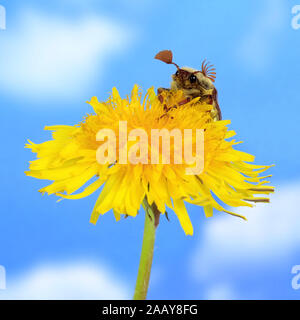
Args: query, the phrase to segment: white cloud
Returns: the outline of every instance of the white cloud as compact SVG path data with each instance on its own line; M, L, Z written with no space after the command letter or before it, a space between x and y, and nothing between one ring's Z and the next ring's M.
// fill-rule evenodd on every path
M284 27L286 8L286 2L283 0L266 0L262 11L253 21L249 26L249 31L244 36L237 49L237 58L246 66L251 70L260 71L267 66L280 44L278 40L281 31Z
M208 289L204 298L206 300L232 300L236 299L236 297L230 285L224 284L218 284L213 286Z
M239 211L240 214L244 215L248 218L247 222L224 215L217 218L215 217L207 221L205 228L194 256L191 260L191 266L194 276L200 281L215 285L224 276L233 282L239 278L240 274L247 270L248 277L252 273L263 268L267 269L271 266L280 265L281 262L286 261L299 250L300 244L300 213L298 209L300 190L300 183L293 184L276 188L276 192L271 198L271 204L261 204L254 208L244 208Z
M24 11L15 26L11 24L0 36L0 88L19 96L24 96L35 99L42 96L46 98L57 97L69 97L82 93L90 84L103 76L106 63L114 54L118 54L127 47L134 37L132 30L125 26L103 17L87 14L79 19L53 16L36 11Z
M70 300L77 299L81 300L92 299L102 300L103 299L116 299L114 300L130 299L130 291L121 279L116 275L102 266L89 263L74 262L76 263L58 264L49 264L40 266L17 278L12 281L7 280L6 290L0 292L0 299L14 299L21 300L26 299L33 300L31 299L43 300L47 299L51 300L58 299L58 300L65 299Z

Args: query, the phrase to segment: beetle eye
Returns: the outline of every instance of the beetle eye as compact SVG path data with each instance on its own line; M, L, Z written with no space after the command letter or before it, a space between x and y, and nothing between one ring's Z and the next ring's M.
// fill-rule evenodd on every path
M195 83L197 80L196 76L195 75L191 75L189 79L191 83Z
M177 70L175 74L177 77L179 75L179 71Z

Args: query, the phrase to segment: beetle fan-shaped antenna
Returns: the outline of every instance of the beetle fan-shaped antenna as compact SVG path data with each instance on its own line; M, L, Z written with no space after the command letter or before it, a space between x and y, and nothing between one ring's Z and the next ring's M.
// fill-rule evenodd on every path
M205 77L209 78L212 82L215 82L216 76L216 70L213 65L206 61L206 59L202 62L202 66L201 71Z
M164 50L162 51L161 51L155 55L155 59L165 62L167 64L171 64L175 65L177 69L180 69L178 65L177 64L173 62L173 55L171 50Z

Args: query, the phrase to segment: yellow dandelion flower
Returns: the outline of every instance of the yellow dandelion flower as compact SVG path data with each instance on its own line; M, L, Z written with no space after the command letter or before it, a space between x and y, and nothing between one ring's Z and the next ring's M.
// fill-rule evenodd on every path
M266 186L266 178L259 175L270 167L251 164L254 160L254 156L233 148L238 142L230 139L236 134L227 128L230 121L212 121L210 116L211 106L200 104L197 99L182 105L183 93L179 91L163 92L163 101L156 96L153 88L149 89L144 99L138 87L134 86L130 98L122 99L115 87L107 102L99 102L95 96L89 102L95 113L86 116L80 124L73 126L51 126L44 129L52 131L52 140L40 144L30 143L25 146L37 154L37 160L30 162L30 170L25 173L29 176L54 182L39 191L44 193L53 194L66 199L79 199L90 195L100 189L100 194L91 215L91 222L95 224L99 217L112 209L118 221L121 215L136 216L145 198L151 207L154 203L160 213L165 213L167 208L171 208L177 216L186 234L193 235L193 228L184 202L202 206L207 217L213 216L213 208L233 215L237 214L226 209L226 205L231 207L252 206L251 202L267 202L269 199L258 195L273 193L273 187ZM203 167L201 172L187 175L187 169L192 168L192 164L184 159L175 163L175 155L184 153L184 146L175 141L175 136L170 139L170 154L174 155L169 164L166 160L162 143L156 150L153 146L151 135L155 129L159 134L166 129L170 132L175 129L183 134L185 130L203 129L204 135ZM132 132L137 129L145 133L147 138L145 148ZM193 135L188 144L192 147L192 156L196 155L197 139ZM105 132L114 133L114 138L110 143L102 137ZM108 160L104 163L98 162L97 153ZM134 164L127 160L132 156L136 160ZM118 146L115 152L109 148L113 145ZM120 126L126 125L126 136L123 130ZM160 161L153 162L153 157ZM140 140L145 136L140 135ZM79 190L84 186L85 190Z

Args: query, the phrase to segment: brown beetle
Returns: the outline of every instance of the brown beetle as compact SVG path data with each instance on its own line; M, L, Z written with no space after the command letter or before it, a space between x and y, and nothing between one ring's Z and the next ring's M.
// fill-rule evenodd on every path
M175 65L177 69L176 73L172 75L171 90L182 90L184 93L188 101L197 97L200 97L200 102L211 104L213 107L212 116L215 121L221 120L222 116L220 108L218 102L217 91L213 83L214 83L216 76L215 68L207 62L203 61L202 65L201 70L196 70L192 68L188 67L180 68L177 64L173 62L173 56L172 51L168 50L163 50L158 53L154 58L162 61L166 63ZM159 88L158 90L158 94L165 90L169 90L171 89ZM181 104L185 103L183 101Z

